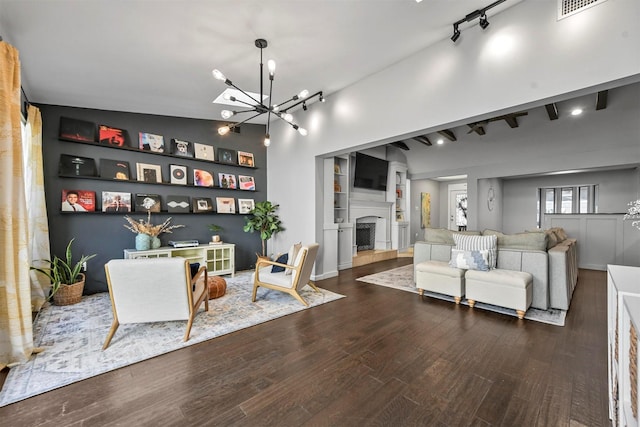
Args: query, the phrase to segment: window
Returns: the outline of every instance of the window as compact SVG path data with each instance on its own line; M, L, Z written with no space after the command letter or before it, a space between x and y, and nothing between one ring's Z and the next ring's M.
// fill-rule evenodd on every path
M541 229L543 214L559 213L564 214L587 213L593 213L597 212L597 205L598 185L581 185L577 186L571 186L540 188L538 189L537 212L537 225Z

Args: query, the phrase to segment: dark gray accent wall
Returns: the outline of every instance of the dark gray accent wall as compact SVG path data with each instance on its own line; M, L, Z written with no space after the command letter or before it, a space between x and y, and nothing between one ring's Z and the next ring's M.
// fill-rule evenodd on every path
M52 255L64 256L65 245L74 237L73 251L75 255L97 253L96 257L88 262L85 294L107 291L104 264L111 259L123 258L123 249L134 248L135 234L125 228L124 214L98 213L61 213L61 195L63 189L95 190L99 209L102 191L130 192L134 199L136 193L160 194L164 206L166 195L180 195L212 198L215 205L215 197L232 197L236 199L244 198L262 201L267 198L266 148L261 144L266 129L261 125L242 125L240 134L232 133L220 137L216 130L222 123L215 121L47 105L38 105L42 112L45 189ZM166 146L174 138L230 149L254 153L255 169L210 163L195 160L120 149L104 146L63 141L58 139L59 122L61 116L83 120L127 130L130 136L132 145L137 147L139 131L163 135ZM207 228L208 224L215 223L225 228L220 234L225 242L236 243L235 261L237 270L249 269L255 266L256 255L261 249L259 235L243 232L245 214L152 213L152 223L159 224L171 215L173 224L182 224L186 226L160 236L163 246L170 240L198 239L202 244L210 241L211 232ZM133 181L108 181L96 179L58 177L59 154L68 154L94 158L99 169L100 159L128 160L131 170L131 177L135 180L135 167L137 162L161 165L163 181L169 182L169 164L187 165L190 186L144 184ZM194 167L212 172L218 185L218 173L254 176L256 184L256 191L227 190L192 186ZM146 213L131 212L133 219L146 219Z

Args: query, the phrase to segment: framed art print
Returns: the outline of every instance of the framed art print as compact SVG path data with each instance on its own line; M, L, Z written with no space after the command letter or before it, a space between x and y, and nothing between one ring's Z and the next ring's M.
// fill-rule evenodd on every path
M210 212L213 211L213 206L211 198L195 197L192 200L193 208L193 212L196 213Z
M235 199L226 197L216 197L216 209L218 213L222 213L233 214L235 213Z
M59 138L67 140L89 142L96 142L96 127L95 123L66 117L60 117L59 130Z
M194 147L195 157L197 159L214 161L214 150L212 146L198 143L194 143Z
M150 134L152 133L139 132L139 147L141 150L161 153L165 152L164 138L162 135Z
M241 214L248 214L255 208L255 204L254 199L238 199L238 213Z
M217 161L221 163L232 164L236 164L236 151L234 150L229 149L225 148L218 148L218 152Z
M239 175L238 178L238 187L240 190L244 190L255 191L255 184L254 177L250 176Z
M189 196L175 195L169 195L165 197L167 207L167 211L171 213L182 212L182 213L189 212L191 204L190 205L190 200Z
M162 183L162 178L161 169L160 165L152 164L138 163L136 164L137 170L137 180L139 181L151 183Z
M107 145L121 147L126 146L130 146L130 140L128 132L125 130L105 125L99 125L99 143Z
M105 178L120 180L130 180L130 170L128 161L123 161L108 159L100 159L100 177Z
M237 185L236 184L236 180L235 175L231 174L222 173L218 173L219 177L218 184L219 182L219 187L223 188L232 189L236 189Z
M135 212L161 212L161 199L160 195L156 194L142 194L138 193L135 197Z
M174 138L171 140L170 153L177 156L190 158L194 158L194 147L192 142L180 140Z
M96 195L94 191L82 190L72 190L62 190L62 198L61 211L70 212L91 212L95 211L96 203Z
M194 186L214 187L214 179L213 175L209 172L204 170L198 169L194 169Z
M102 212L111 212L115 213L124 212L131 212L131 193L116 192L106 191L102 191Z
M254 167L254 157L253 153L246 152L242 151L238 151L238 165L242 166L253 167Z
M91 158L61 154L59 164L59 176L90 176L92 177L97 176L97 172L95 160Z
M170 182L173 184L187 185L187 166L171 164L170 167Z

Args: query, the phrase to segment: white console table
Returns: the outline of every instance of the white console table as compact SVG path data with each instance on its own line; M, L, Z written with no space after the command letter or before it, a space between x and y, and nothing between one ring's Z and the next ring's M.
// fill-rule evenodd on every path
M638 375L635 376L635 384L632 384L631 367L635 365L636 373L638 368L638 357L631 361L630 352L631 346L637 346L637 337L633 340L631 333L632 325L636 332L640 331L640 267L635 267L616 265L608 265L607 291L608 313L608 377L609 399L609 413L613 426L638 426L638 416L633 415L632 407L638 408ZM632 389L635 389L635 403L632 399Z
M196 262L207 267L208 275L223 275L230 274L233 278L235 274L235 244L225 243L219 244L202 244L194 247L176 248L168 246L155 249L139 251L134 249L124 249L124 259L152 258L171 257L182 257L192 262Z

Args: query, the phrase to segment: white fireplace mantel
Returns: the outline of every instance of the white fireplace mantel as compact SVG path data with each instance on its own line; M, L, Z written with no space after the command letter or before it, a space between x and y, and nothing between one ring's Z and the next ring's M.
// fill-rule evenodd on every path
M355 224L359 218L372 217L377 218L376 222L375 241L375 250L381 250L388 249L392 246L390 238L391 234L391 216L392 202L377 201L357 200L352 199L350 202L350 215L349 213L350 222Z

